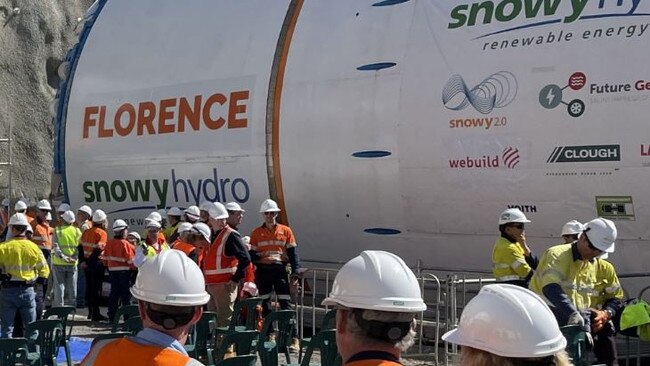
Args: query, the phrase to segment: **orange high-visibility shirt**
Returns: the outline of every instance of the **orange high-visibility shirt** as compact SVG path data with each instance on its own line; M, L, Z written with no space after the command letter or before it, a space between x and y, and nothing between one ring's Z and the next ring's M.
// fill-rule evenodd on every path
M33 220L31 224L34 234L31 240L41 249L48 250L52 250L53 236L53 229L46 220L39 224L37 220Z
M132 263L135 256L135 251L133 246L125 239L112 239L107 243L102 255L102 257L109 271L114 271L134 269L135 268Z
M127 338L123 338L116 340L111 340L101 341L92 348L80 365L87 366L141 365L160 366L174 366L197 365L200 364L188 356L169 348L165 348L153 345L145 345L137 343Z
M106 231L99 227L93 227L83 232L81 239L81 244L83 248L84 256L86 258L90 257L93 251L93 249L97 248L101 250L104 250L108 237Z
M264 224L257 228L252 232L250 240L251 249L257 252L259 258L257 263L268 264L278 264L287 263L289 260L287 253L287 248L296 247L296 242L293 234L290 228L286 225L278 224L270 231Z

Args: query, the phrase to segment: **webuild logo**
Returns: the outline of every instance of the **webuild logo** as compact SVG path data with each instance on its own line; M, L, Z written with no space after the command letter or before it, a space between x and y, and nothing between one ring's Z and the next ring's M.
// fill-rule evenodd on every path
M196 179L179 177L174 169L170 170L170 178L156 179L135 179L86 181L82 183L85 203L104 202L153 203L158 209L168 207L168 199L172 198L173 202L172 206L184 202L198 205L203 200L224 202L233 200L242 203L247 201L250 197L250 190L249 185L245 179L240 177L226 178L220 176L217 168L213 168L210 177Z
M584 146L560 146L555 148L547 160L547 163L564 163L589 162L620 161L620 145L586 145Z
M506 147L501 154L490 155L486 154L479 157L472 157L468 156L458 159L449 159L449 167L455 169L486 169L503 168L514 169L520 161L519 149L512 147Z

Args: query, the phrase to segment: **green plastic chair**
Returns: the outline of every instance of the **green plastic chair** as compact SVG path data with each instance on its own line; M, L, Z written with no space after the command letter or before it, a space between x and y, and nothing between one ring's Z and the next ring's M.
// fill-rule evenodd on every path
M93 340L91 346L91 347L95 345L98 342L102 340L113 339L119 339L124 337L131 336L132 334L128 332L115 332L113 333L101 334L96 336Z
M143 329L142 319L138 316L130 316L123 324L123 331L129 333L133 335L137 335L137 333Z
M69 320L73 321L76 313L76 308L72 306L64 306L60 307L53 307L46 310L43 319L47 319L51 317L55 317L62 322L63 330L63 336L61 340L59 347L64 347L66 357L67 365L72 366L72 360L69 346L69 342L72 331L74 325L73 325L71 321L69 329L67 326Z
M335 329L336 325L335 323L336 309L331 309L327 311L322 320L321 325L319 331ZM303 338L300 343L299 356L299 362L303 361L302 360L303 348L308 348L311 343L311 337Z
M190 356L208 365L214 365L213 354L216 341L216 330L217 314L213 312L204 311L201 318L194 326L192 331L190 332L191 338L190 342L186 343L184 346Z
M120 323L124 317L124 322L129 318L135 316L139 316L139 312L138 305L126 305L118 308L114 317L112 325L111 332L118 332L123 327L123 323Z
M292 310L280 310L278 311L273 311L264 318L263 326L261 334L264 336L271 333L274 323L277 323L277 333L275 341L262 341L258 342L258 351L262 366L278 366L278 356L281 351L285 355L287 364L291 363L289 348L291 341L293 331L296 325L296 313Z
M32 322L26 325L25 329L25 333L28 339L32 340L33 349L28 354L28 361L30 365L57 366L57 351L63 337L63 327L60 320L48 319L43 319Z
M0 366L13 366L20 363L24 364L28 364L28 340L25 338L7 338L5 339L0 339Z
M569 326L559 327L567 342L566 350L574 366L589 366L590 364L588 360L587 347L586 333L580 326L574 325Z
M246 330L229 334L224 336L216 353L215 359L218 361L223 360L226 353L231 345L237 356L248 355L255 352L259 338L259 332L255 330Z
M251 297L251 298L240 300L234 304L234 308L229 326L225 327L217 327L217 335L224 335L244 330L257 330L257 306L262 304L263 299L256 297ZM245 324L240 324L239 315L243 309L246 313L246 320Z
M244 356L238 356L219 361L216 365L217 366L256 366L257 356L255 355L246 355Z
M336 330L322 330L312 337L310 344L307 348L304 357L300 363L293 364L289 364L286 366L308 366L312 365L327 366L333 366L337 357L338 353L336 342ZM320 351L321 360L319 364L312 364L310 363L313 353L316 349Z

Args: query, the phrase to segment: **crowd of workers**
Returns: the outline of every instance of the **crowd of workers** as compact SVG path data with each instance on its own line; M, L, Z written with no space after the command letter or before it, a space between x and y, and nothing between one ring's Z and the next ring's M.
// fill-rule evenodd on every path
M16 335L14 324L20 328L25 324L41 318L47 302L54 306L70 305L88 308L88 319L96 321L112 321L119 307L131 303L131 289L137 282L138 267L165 251L175 249L183 253L200 268L209 298L205 309L217 312L217 326L229 325L235 302L239 296L258 296L262 298L262 317L272 310L271 295L275 291L281 309L290 309L291 284L295 284L302 273L295 238L290 228L275 221L280 209L274 200L268 199L260 204L263 223L248 236L242 236L237 230L246 212L236 203L204 202L199 206L191 206L184 210L175 207L165 210L151 212L145 219L145 233L131 232L125 220L117 219L109 226L106 213L100 209L93 210L87 205L81 206L74 212L67 203L60 204L55 213L47 200L41 200L31 209L25 201L19 200L14 207L15 214L9 217L8 202L4 202L1 220L5 244L0 244L0 267L4 276L0 293L1 309L0 337L9 338ZM111 282L107 317L100 313L100 304L106 271ZM290 349L297 352L300 342L295 336ZM153 283L152 287L161 287L160 283Z
M234 303L243 290L262 298L264 316L271 311L270 295L275 290L281 309L290 308L290 285L302 274L294 235L288 226L277 223L278 205L268 198L261 204L262 224L245 238L237 231L245 211L236 203L208 202L182 210L173 207L164 212L153 212L146 217L144 235L130 230L124 219L113 220L109 240L107 215L101 210L83 206L75 212L65 203L59 206L54 217L48 200L39 201L31 214L26 203L20 200L14 205L15 214L1 213L6 241L0 245L0 268L2 275L0 294L0 337L15 337L14 323L17 316L23 324L39 319L50 287L52 305L77 304L82 297L89 310L89 319L106 320L98 310L104 274L108 269L111 286L107 318L114 318L118 306L131 303L131 295L137 300L144 329L133 337L98 342L84 359L83 365L145 364L172 365L201 365L189 357L183 346L191 326L199 320L204 308L217 312L218 326L227 325L232 315ZM519 209L508 209L501 214L498 224L500 233L493 250L493 272L499 284L485 286L464 308L458 328L446 333L442 339L461 345L461 365L571 365L564 349L567 343L559 327L566 325L579 326L586 332L599 362L616 366L615 320L624 311L623 292L612 264L604 259L614 251L617 232L614 222L600 217L583 224L573 220L567 223L561 233L566 243L549 248L539 261L530 249L525 237L525 224L530 222ZM414 343L416 315L426 309L417 278L398 255L381 251L365 251L344 265L337 274L330 294L322 303L336 308L337 347L344 363L353 366L399 366L401 353ZM84 288L85 296L76 296L77 288ZM293 349L298 347L298 339L294 338Z

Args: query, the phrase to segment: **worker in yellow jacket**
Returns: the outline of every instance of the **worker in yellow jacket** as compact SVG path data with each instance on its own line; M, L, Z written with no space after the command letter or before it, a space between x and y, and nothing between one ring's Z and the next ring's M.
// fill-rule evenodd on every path
M2 283L0 287L0 338L11 338L14 326L15 313L20 312L24 324L36 321L36 295L34 285L42 288L50 273L49 267L41 250L36 244L29 240L25 236L29 222L24 214L16 213L9 220L9 224L12 235L12 239L0 245L0 271L2 275Z
M511 208L502 212L498 222L500 235L497 239L493 248L492 258L493 264L493 274L498 282L507 283L526 287L539 261L527 244L525 233L525 224L531 222L520 209Z

